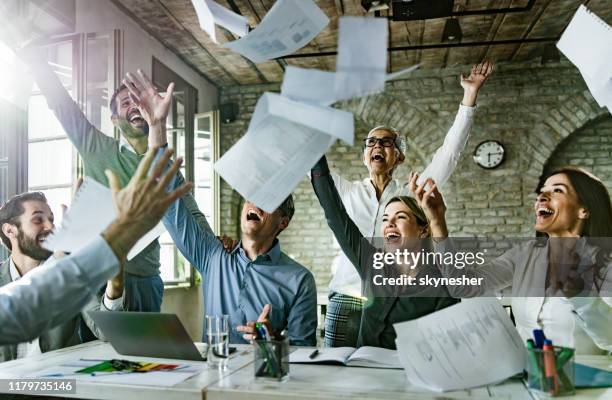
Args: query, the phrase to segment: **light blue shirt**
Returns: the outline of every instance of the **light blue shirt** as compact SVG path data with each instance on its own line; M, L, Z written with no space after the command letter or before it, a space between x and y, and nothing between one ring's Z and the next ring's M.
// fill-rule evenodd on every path
M317 299L315 279L309 270L281 252L278 239L267 253L259 256L253 262L249 259L239 243L231 253L227 252L208 226L200 226L186 207L184 197L173 203L167 211L163 219L164 224L181 253L195 266L202 275L205 309L206 315L230 315L230 342L235 343L245 343L241 333L236 332L236 326L245 324L249 321L256 321L265 304L270 304L272 308L269 318L274 330L278 332L286 328L292 345L314 346L316 342L317 312L316 307ZM176 188L182 184L183 179L181 175L172 185Z
M21 343L38 337L41 333L74 317L87 304L89 300L106 281L119 272L119 261L111 249L102 237L96 237L89 245L69 256L36 268L18 280L0 288L0 345Z

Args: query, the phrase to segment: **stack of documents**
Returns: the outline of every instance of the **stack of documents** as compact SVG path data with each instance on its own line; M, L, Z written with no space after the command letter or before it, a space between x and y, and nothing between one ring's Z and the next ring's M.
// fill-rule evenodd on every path
M90 178L86 177L75 197L71 206L58 229L48 236L43 245L47 249L54 252L59 251L68 253L77 251L84 247L103 232L116 218L116 212L110 189ZM127 258L131 260L166 230L160 222L156 227L143 236L129 252Z
M579 69L588 88L600 107L607 107L612 114L612 28L581 4L557 45L560 51Z
M464 300L457 304L415 320L394 324L397 335L396 342L399 358L406 372L408 380L415 385L438 391L458 390L498 383L524 370L526 353L522 340L502 306L495 298L479 298Z

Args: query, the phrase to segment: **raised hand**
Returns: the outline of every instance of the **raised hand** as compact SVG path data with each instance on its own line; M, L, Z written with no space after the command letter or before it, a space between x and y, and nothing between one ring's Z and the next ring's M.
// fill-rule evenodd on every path
M110 170L105 171L111 188L117 213L117 218L111 227L103 235L116 253L119 259L122 259L138 240L158 223L171 203L191 190L193 183L185 183L171 192L167 192L166 188L179 169L182 163L182 158L177 158L167 172L163 172L173 153L172 149L167 149L156 163L149 177L148 174L158 149L154 147L150 149L140 163L136 172L126 187L122 189L117 176Z
M466 106L472 107L475 105L478 92L486 80L493 70L493 64L487 60L481 63L473 66L468 76L460 75L460 83L464 90L464 96L462 104Z
M174 83L170 83L167 88L165 96L162 97L147 75L142 70L138 69L136 76L128 72L123 82L129 90L131 99L139 108L143 116L149 125L165 124L172 102L172 97L174 89Z
M249 321L247 325L241 326L237 326L236 330L243 333L243 338L248 341L256 340L257 334L255 326L255 322ZM272 328L268 319L268 315L271 310L270 304L266 304L263 309L257 320L257 322L264 324L270 334L272 338L273 336Z
M443 198L434 181L430 178L426 179L421 185L417 185L419 174L411 172L410 177L410 189L419 205L423 210L429 222L431 231L433 237L442 238L448 236L445 218L446 207Z

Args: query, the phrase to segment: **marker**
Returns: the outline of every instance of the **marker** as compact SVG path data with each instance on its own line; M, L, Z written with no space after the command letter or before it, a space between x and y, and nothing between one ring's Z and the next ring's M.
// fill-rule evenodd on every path
M257 333L258 338L261 340L268 341L269 337L268 332L264 324L259 322L255 324L255 328Z
M545 373L548 389L549 394L554 395L558 394L559 390L559 384L556 369L554 348L551 340L545 339L543 346L543 354Z
M315 358L316 358L319 353L319 351L320 350L316 349L309 355L309 359L311 359L311 360Z
M527 346L529 358L532 365L531 369L536 378L540 390L544 390L543 383L543 378L541 362L538 359L538 357L535 351L536 349L535 342L531 339L527 339ZM530 376L528 381L532 381Z
M535 344L537 348L543 348L544 340L545 342L546 338L542 329L536 329L534 330L533 331L533 335L535 340Z

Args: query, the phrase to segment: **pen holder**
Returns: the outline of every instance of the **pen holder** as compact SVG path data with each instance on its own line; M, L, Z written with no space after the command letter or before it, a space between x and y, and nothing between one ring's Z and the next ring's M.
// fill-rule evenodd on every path
M564 347L554 346L554 350L545 351L540 348L527 349L527 384L529 389L550 397L571 395L575 393L574 382L574 349Z
M260 378L277 381L283 381L289 378L289 339L283 340L255 340L254 343L255 348L254 353L255 378Z

